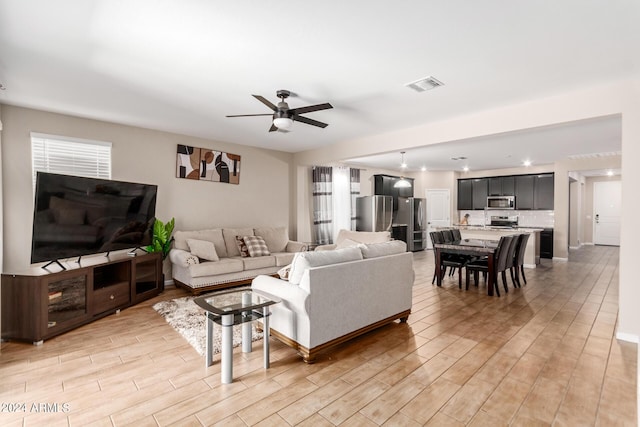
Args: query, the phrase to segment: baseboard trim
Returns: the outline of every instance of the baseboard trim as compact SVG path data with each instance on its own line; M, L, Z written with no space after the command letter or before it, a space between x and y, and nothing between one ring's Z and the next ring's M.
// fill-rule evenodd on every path
M627 342L638 344L640 343L640 338L638 335L626 333L618 332L616 334L616 339Z
M175 283L174 283L173 279L169 279L171 280L165 280L164 283L165 288L168 287L175 287Z
M552 260L553 261L564 262L568 262L568 258L557 257L553 257Z
M592 242L585 242L582 244L586 246L587 245L592 246L595 244Z

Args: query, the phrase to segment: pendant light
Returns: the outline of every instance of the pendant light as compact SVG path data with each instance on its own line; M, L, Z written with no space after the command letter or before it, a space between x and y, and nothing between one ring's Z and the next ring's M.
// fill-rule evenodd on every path
M412 186L410 182L402 176L401 176L399 180L395 182L394 187L395 188L409 188ZM407 164L405 163L404 158L405 151L401 151L401 166L402 170L407 168Z

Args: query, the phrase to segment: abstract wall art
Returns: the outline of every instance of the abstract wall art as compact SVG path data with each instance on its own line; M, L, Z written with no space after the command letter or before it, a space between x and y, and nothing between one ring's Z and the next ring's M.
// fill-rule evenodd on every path
M176 176L180 178L227 183L234 184L239 184L241 156L234 154L203 148L189 146L178 144L177 149L177 157Z

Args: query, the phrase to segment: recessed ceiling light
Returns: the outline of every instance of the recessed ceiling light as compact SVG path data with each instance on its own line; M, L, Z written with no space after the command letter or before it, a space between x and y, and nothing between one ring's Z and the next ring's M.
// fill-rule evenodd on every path
M463 169L464 172L468 172L469 171L469 167L468 166L464 166Z
M524 166L527 167L531 166L531 164L532 164L530 160L525 160L523 163Z
M607 171L607 176L613 176L614 174L612 170L608 170L610 171Z
M427 170L426 166L422 166L421 168L421 172L422 170L423 172Z

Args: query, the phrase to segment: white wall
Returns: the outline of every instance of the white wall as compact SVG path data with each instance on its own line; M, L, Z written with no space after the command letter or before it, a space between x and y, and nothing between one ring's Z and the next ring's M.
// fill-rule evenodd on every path
M3 105L0 118L4 127L2 135L2 158L4 217L5 233L2 242L5 254L3 272L25 269L29 264L30 256L33 198L31 173L30 132L36 132L112 142L112 179L158 185L156 216L165 221L172 217L176 217L176 229L196 229L222 227L271 225L276 226L291 226L290 209L291 154L220 142L34 110ZM176 178L176 155L177 143L215 149L241 155L240 185L188 180Z

